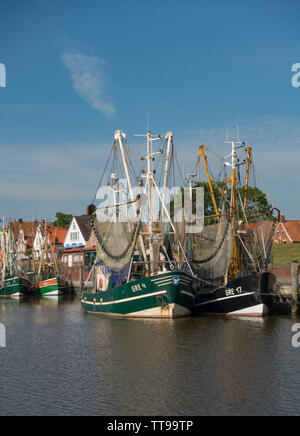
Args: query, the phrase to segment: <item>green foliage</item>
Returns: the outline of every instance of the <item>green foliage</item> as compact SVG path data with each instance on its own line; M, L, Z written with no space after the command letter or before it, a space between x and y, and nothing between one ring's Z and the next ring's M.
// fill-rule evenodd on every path
M217 181L212 184L213 191L217 206L218 210L222 210L222 206L224 202L224 210L225 212L229 210L230 198L230 190L227 189L227 185L222 181ZM215 215L216 213L213 202L212 197L210 190L209 183L207 182L200 182L195 185L195 187L204 187L204 215L206 216ZM196 198L196 194L194 191L193 196L193 202Z
M267 195L261 191L261 190L256 187L249 187L248 190L247 214L248 217L254 216L258 214L269 212L271 211L272 207L270 203L268 202ZM241 191L241 196L243 200L244 197L244 187Z
M73 215L61 213L62 212L57 212L56 215L56 220L54 223L55 226L57 227L61 227L70 226L71 222L73 218Z
M267 198L266 194L256 187L249 187L247 196L248 198L246 212L248 221L258 221L256 215L262 214L271 211L272 207ZM225 213L230 210L231 198L231 187L223 181L214 181L212 184L213 191L219 213ZM205 217L210 217L216 214L208 182L198 182L194 187L204 187L204 213ZM237 195L237 202L239 209L239 217L243 220L243 209L241 205L241 200L244 205L245 187L239 190L240 194L240 199ZM210 224L216 222L216 218L206 218L205 224ZM193 193L193 212L195 212L196 192L194 188ZM174 213L174 201L172 200L170 204L172 217ZM182 203L184 200L184 192L182 188ZM264 219L263 215L260 219Z
M268 201L266 194L256 187L248 187L248 196L246 212L249 221L256 220L255 215L270 212L272 208L271 204ZM213 182L213 190L219 212L222 207L222 203L224 212L228 211L230 202L231 193L231 189L227 187L225 183L221 181ZM214 215L215 211L208 183L203 181L196 186L204 186L205 216ZM243 209L238 195L237 201L239 205L239 216L243 218ZM240 198L244 203L245 189L244 186L240 191ZM255 217L252 220L251 217Z

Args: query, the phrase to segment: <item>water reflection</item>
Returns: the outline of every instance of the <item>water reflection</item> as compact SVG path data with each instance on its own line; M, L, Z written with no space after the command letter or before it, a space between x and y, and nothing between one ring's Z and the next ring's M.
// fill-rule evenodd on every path
M13 414L160 415L188 415L291 414L299 412L300 404L299 400L300 378L297 368L300 351L291 348L291 327L294 320L288 317L264 318L224 318L216 317L169 320L138 320L114 319L86 314L81 310L79 298L74 296L0 301L0 321L6 324L8 335L8 348L0 352L1 361L0 372L0 414Z

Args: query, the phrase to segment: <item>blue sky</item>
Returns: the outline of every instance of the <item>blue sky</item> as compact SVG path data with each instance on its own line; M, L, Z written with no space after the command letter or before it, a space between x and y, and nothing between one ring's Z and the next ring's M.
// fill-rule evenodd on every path
M221 155L230 153L224 143L226 125L232 135L238 122L242 139L253 146L257 169L274 202L289 219L300 219L299 171L300 153L300 88L291 87L292 65L300 60L300 4L296 1L208 1L194 0L110 1L2 0L0 8L0 62L6 65L8 87L0 89L0 213L13 218L53 218L57 211L82 215L92 198L116 129L124 129L130 141L137 143L132 134L144 132L149 114L151 131L162 134L173 130L180 160L187 172L196 159L197 145L204 143ZM82 71L87 73L87 83L83 86L81 79Z

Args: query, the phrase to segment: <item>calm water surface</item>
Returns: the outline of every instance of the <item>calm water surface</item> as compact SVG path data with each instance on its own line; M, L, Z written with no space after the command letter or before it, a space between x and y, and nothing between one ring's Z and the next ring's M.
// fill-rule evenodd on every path
M214 317L171 320L121 320L83 314L78 297L73 300L44 298L38 301L0 300L0 322L6 326L7 348L0 348L0 415L246 415L300 414L300 349L291 347L292 324L300 321L286 317L259 319L233 318L229 319Z

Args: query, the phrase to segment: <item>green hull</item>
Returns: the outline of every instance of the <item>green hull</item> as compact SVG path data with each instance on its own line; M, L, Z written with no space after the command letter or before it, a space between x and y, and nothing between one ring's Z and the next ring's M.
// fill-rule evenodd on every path
M173 318L186 316L190 315L192 306L194 302L197 288L197 280L192 276L186 273L173 271L155 276L120 285L112 289L105 291L99 291L95 293L87 293L83 294L81 301L83 309L89 313L105 315L116 317L145 318Z
M28 294L29 290L31 287L31 283L23 278L16 277L9 279L5 280L5 285L4 287L0 289L0 297L20 297L24 295Z
M32 290L31 295L38 296L58 296L63 294L65 289L66 289L66 283L63 281L58 277L56 278L52 278L44 281L38 284L38 286Z

